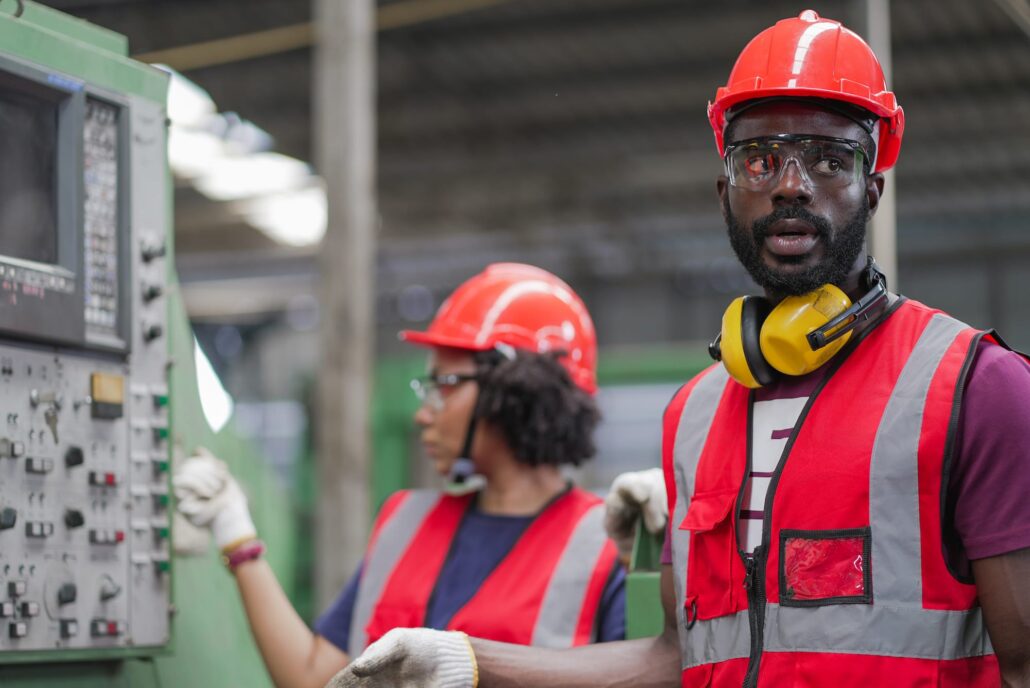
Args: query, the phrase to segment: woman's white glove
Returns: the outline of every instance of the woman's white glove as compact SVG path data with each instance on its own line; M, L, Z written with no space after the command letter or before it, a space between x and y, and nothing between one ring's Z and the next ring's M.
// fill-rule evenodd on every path
M325 688L475 688L478 684L478 670L474 653L467 635L461 632L436 630L421 628L395 628L370 646L346 668L331 679Z
M227 552L248 541L256 538L256 530L249 512L245 495L237 482L232 476L225 463L203 448L199 448L195 455L176 465L172 481L176 499L177 510L195 526L210 528L218 549Z
M616 477L605 499L606 510L604 524L609 537L615 542L621 561L628 563L632 554L637 519L642 516L646 530L655 534L664 531L668 518L668 506L663 472L659 467L646 470L623 473Z

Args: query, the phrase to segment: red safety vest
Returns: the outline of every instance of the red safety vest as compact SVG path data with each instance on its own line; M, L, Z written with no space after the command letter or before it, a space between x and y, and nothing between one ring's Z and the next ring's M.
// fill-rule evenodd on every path
M550 503L533 521L468 602L453 616L446 629L463 631L475 637L518 644L562 648L589 643L596 638L595 622L603 591L616 560L616 550L603 529L603 501L589 493L575 487ZM459 525L472 500L472 495L457 497L421 490L398 492L387 501L374 524L352 618L349 652L353 657L392 628L424 626L429 601Z
M738 550L736 521L749 468L750 391L729 378L722 365L713 366L686 384L666 410L663 452L673 521L672 542L684 686L832 686L836 688L887 686L979 688L1001 684L998 666L985 629L974 586L958 580L947 568L942 539L943 472L950 452L966 374L982 333L912 300L897 303L881 323L832 361L822 384L812 393L788 441L769 487L762 543L751 557Z

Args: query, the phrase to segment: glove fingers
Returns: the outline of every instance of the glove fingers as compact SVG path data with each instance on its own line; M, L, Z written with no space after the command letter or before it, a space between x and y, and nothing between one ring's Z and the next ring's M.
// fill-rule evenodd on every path
M389 666L402 660L407 652L403 644L395 642L382 649L370 646L366 652L352 663L350 668L354 675L362 678L372 676L382 671Z

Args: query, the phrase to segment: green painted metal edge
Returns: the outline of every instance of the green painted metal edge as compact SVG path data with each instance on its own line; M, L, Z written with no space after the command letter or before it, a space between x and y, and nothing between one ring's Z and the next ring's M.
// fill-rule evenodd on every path
M20 17L13 17L17 4L14 0L0 0L0 14L5 14L18 21L36 25L68 38L91 44L100 49L122 56L128 55L128 37L103 27L69 15L29 0L24 1L24 11Z
M93 40L103 35L97 26L88 31L83 28L90 25L70 17L58 21L59 13L26 1L26 13L18 19L8 12L0 12L0 45L5 53L42 68L116 92L135 95L165 105L169 79L165 72L127 57L124 51L112 51L113 41L99 39L99 46ZM74 28L71 36L62 33L66 27ZM3 6L13 5L10 0L3 0Z

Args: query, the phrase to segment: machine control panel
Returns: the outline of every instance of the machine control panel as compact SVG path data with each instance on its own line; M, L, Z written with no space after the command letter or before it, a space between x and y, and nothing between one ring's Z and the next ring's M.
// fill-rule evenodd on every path
M164 108L152 101L106 91L0 59L0 108L25 109L25 117L13 121L53 123L48 146L38 146L28 137L4 137L20 160L39 160L44 170L57 170L56 177L28 172L20 186L0 191L0 206L9 202L4 193L40 200L40 221L10 224L0 212L0 236L21 238L0 240L0 664L13 654L31 652L43 662L76 649L75 659L89 659L94 649L98 659L111 658L110 650L157 648L170 639L171 567L168 490L170 457L167 325L167 175Z

